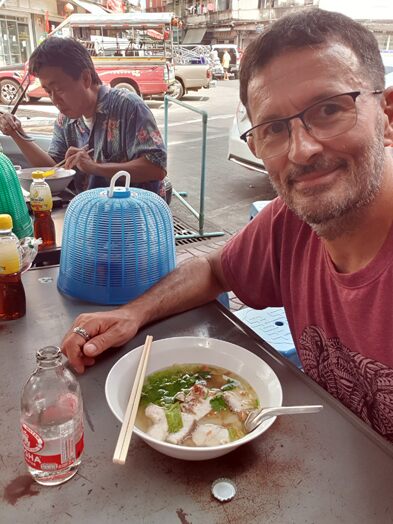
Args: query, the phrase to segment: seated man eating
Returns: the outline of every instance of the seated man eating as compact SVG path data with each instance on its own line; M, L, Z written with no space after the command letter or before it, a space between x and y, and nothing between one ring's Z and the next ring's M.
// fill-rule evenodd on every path
M95 69L91 58L85 47L74 39L50 37L36 48L29 60L29 72L38 78L53 103L61 111L54 126L53 135L48 154L33 142L26 141L17 134L16 130L23 130L19 121L10 114L0 115L0 130L13 138L32 166L52 166L66 158L65 169L77 168L75 183L77 192L92 188L108 186L111 178L117 171L124 170L130 173L132 186L147 189L164 196L164 187L163 180L166 174L166 152L164 144L151 111L138 95L122 89L111 88L103 85ZM89 155L87 149L94 149Z

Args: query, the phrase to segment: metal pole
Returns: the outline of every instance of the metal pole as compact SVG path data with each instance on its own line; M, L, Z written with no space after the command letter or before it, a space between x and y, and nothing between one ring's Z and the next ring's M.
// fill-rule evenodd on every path
M193 112L200 114L202 118L202 141L201 164L200 202L199 209L199 213L187 202L182 198L182 194L173 189L173 195L177 197L180 202L198 219L199 225L199 234L176 235L176 239L185 238L194 238L220 236L225 234L223 231L204 233L204 206L205 192L206 170L207 129L207 124L208 116L207 112L196 108L186 103L180 101L165 94L164 101L164 142L168 151L169 146L168 135L168 128L169 102L179 105Z
M204 225L204 210L205 188L205 182L206 160L207 132L207 114L205 111L202 115L202 134L201 171L200 197L199 223L199 233L203 235Z

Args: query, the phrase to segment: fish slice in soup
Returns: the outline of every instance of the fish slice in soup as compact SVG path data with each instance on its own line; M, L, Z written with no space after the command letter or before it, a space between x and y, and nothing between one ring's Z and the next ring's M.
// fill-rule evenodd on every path
M247 382L235 374L223 368L198 364L189 364L185 365L176 365L154 373L146 377L136 422L139 428L154 438L174 444L188 446L212 446L221 445L240 438L245 435L244 421L250 411L258 407L259 403L256 393Z

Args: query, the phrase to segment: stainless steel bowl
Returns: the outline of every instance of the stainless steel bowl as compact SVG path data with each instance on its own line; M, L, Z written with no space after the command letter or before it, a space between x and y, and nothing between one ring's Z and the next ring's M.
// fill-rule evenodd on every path
M51 189L52 195L58 194L65 190L72 180L75 175L75 170L71 169L57 168L55 174L46 178L45 179ZM54 168L52 167L35 167L31 168L17 169L17 174L21 185L24 190L30 191L30 186L32 182L32 172L38 170L47 171Z

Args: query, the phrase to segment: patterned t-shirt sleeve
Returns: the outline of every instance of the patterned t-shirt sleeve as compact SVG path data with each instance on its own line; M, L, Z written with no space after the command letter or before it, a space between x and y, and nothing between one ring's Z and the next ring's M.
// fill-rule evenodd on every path
M57 163L63 160L67 151L68 147L66 142L64 128L64 116L60 114L57 119L54 125L52 138L48 153L53 159Z
M132 109L132 115L128 115L127 122L127 137L135 137L133 141L128 139L127 144L127 154L129 158L137 158L142 156L146 157L149 161L165 170L166 170L167 157L166 150L163 140L159 131L153 115L150 110L141 99L135 101L134 107Z

